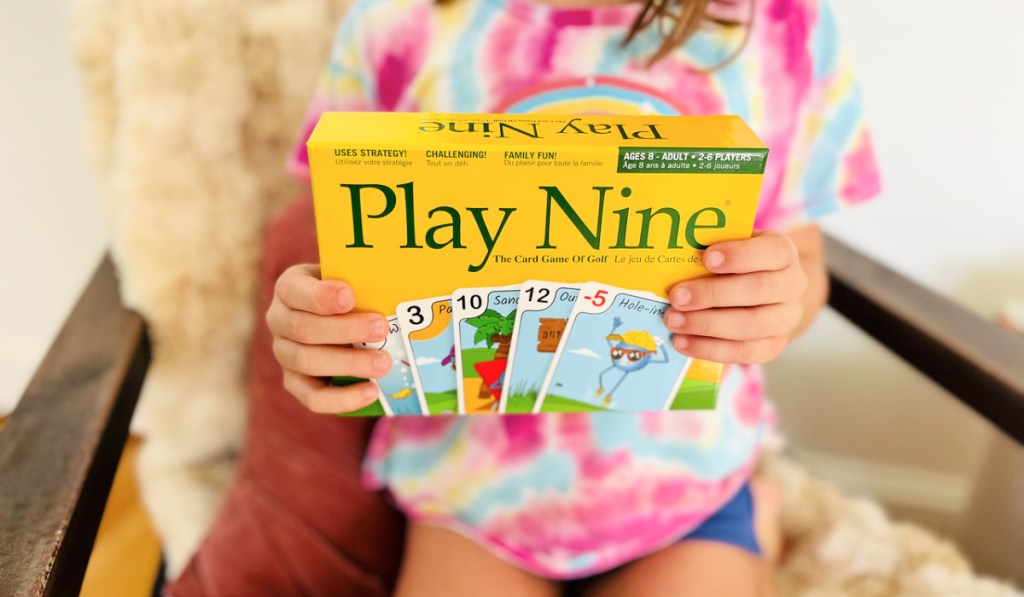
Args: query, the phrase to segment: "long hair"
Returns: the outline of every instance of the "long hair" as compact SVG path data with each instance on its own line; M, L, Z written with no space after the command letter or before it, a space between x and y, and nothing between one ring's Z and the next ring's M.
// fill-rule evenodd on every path
M643 31L651 27L657 27L662 37L662 43L654 54L649 57L648 64L652 64L678 48L684 46L701 27L707 25L730 28L744 27L744 34L742 40L728 57L708 70L716 70L729 64L738 56L747 42L753 24L754 6L755 0L746 0L748 11L744 18L736 15L736 9L741 7L743 0L644 0L644 7L632 25L622 45L627 45Z
M744 27L744 36L733 52L721 62L707 69L708 72L725 67L738 56L747 43L753 23L755 0L643 0L644 4L643 8L624 39L622 46L626 46L642 32L651 27L657 27L663 38L662 44L648 60L648 65L653 64L674 50L685 45L702 26L709 25L729 28ZM747 8L747 14L741 17L735 13L745 4ZM434 0L438 4L446 4L452 0Z

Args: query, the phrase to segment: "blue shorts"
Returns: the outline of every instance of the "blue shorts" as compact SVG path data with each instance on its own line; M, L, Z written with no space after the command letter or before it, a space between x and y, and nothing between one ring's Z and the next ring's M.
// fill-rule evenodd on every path
M742 486L735 496L711 517L690 533L681 539L681 541L696 540L716 541L734 546L748 552L757 557L761 557L762 553L757 540L754 527L754 509L753 498L749 483Z

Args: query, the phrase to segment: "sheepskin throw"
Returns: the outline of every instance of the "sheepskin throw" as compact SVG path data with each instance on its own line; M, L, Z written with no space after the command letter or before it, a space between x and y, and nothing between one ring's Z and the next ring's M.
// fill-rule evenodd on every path
M147 319L155 351L135 421L136 430L145 436L139 470L145 501L163 541L170 574L176 575L201 541L231 476L245 421L245 356L254 314L256 279L263 225L281 204L301 193L283 167L347 0L209 0L197 3L172 0L82 0L76 4L74 48L86 85L86 140L102 181L111 236L111 252L120 272L124 301Z

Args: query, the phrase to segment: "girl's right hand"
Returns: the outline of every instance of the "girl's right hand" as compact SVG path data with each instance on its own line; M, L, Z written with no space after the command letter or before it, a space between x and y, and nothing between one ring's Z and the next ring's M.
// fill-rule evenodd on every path
M378 396L378 388L371 382L363 382L343 387L330 386L324 379L333 376L352 376L362 378L381 378L391 369L391 357L384 351L357 349L349 346L354 343L384 341L389 333L386 319L380 314L363 312L352 313L356 298L352 289L346 282L320 280L320 266L315 264L292 266L278 278L272 303L266 315L266 321L273 335L273 353L284 369L283 387L312 411L320 413L341 413L355 411L372 403Z

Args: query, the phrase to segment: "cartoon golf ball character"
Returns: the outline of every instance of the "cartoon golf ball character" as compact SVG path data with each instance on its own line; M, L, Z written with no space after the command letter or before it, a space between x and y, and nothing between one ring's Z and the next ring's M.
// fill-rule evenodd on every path
M605 396L602 402L602 406L609 406L616 391L630 374L644 369L650 364L663 364L669 362L669 356L662 340L643 330L633 330L620 333L615 332L623 324L620 318L614 317L611 333L605 338L608 342L611 361L611 366L599 373L597 397ZM622 375L611 389L605 394L604 387L604 378L614 370L622 371Z

